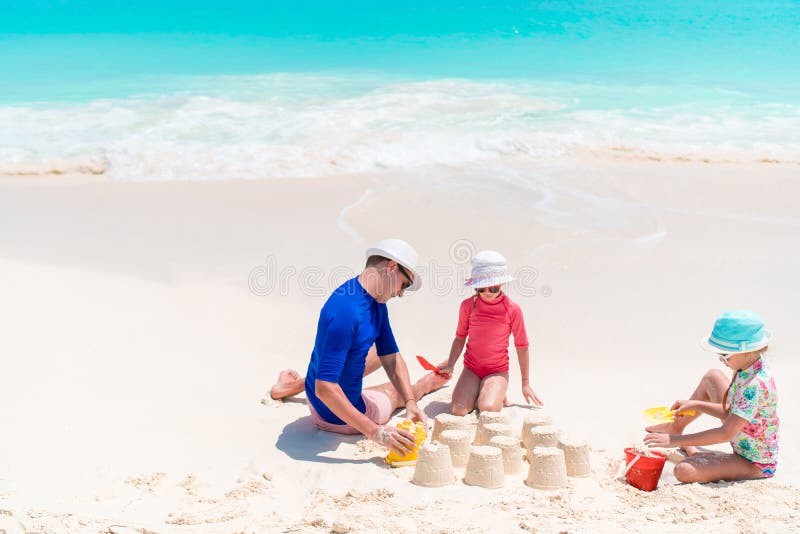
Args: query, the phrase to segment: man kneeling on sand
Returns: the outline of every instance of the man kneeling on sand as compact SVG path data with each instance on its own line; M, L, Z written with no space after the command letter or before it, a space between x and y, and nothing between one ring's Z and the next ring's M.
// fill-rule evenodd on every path
M411 386L407 368L395 341L389 320L386 302L395 296L402 297L403 293L418 290L422 280L416 269L417 254L409 244L399 239L385 239L366 251L367 261L363 271L337 288L323 305L318 323L315 343L305 381L294 371L283 371L270 394L275 399L298 393L305 389L312 418L319 429L344 434L361 434L403 455L414 448L414 436L407 431L386 425L395 410L405 407L411 420L427 422L425 415L416 402L424 395L444 385L448 379L431 373ZM363 376L381 365L391 381L381 385L362 389Z

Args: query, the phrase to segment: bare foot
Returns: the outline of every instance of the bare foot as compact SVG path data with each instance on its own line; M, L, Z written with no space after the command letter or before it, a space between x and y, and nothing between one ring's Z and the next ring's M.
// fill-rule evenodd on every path
M698 447L694 446L686 446L682 447L687 456L692 456L700 452L704 452Z
M646 432L671 434L678 433L674 431L673 423L660 423L662 424L652 425L645 428Z
M304 379L297 371L289 369L280 372L277 382L271 387L270 392L271 398L277 400L298 394L304 390Z
M679 463L687 458L688 456L683 448L679 448L677 449L666 449L663 451L669 461L673 463Z
M416 400L418 400L423 396L444 386L450 379L450 377L444 377L432 372L430 372L424 376L412 386Z

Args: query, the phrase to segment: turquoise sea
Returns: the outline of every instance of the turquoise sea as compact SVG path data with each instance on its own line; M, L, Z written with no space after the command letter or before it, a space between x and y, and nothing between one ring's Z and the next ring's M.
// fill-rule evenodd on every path
M0 173L90 172L130 180L294 177L439 166L458 167L561 160L576 154L623 155L641 159L800 163L800 2L790 1L487 1L327 2L302 0L293 3L195 0L4 0L0 22Z

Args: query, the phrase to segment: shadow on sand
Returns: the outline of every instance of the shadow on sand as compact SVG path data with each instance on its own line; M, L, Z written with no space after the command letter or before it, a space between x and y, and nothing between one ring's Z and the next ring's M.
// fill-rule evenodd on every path
M426 415L429 419L429 426L433 425L433 420L437 415L450 412L450 401L440 401L436 400L428 403L423 409Z
M383 464L382 458L341 458L325 454L335 452L343 443L354 444L365 438L361 435L345 435L318 430L310 415L294 421L285 426L276 443L276 447L292 459L311 462L335 464L363 464L368 463Z
M335 453L342 444L354 445L361 440L366 439L363 435L346 435L323 431L318 429L310 416L305 416L286 425L277 440L276 447L292 459L303 461L334 464L359 464L372 463L383 466L384 462L383 457L359 458L338 458ZM449 413L450 407L450 401L430 401L423 409L428 419L429 431L433 426L433 418L442 413ZM286 398L281 402L306 403L306 399ZM393 415L405 416L405 410L400 410Z

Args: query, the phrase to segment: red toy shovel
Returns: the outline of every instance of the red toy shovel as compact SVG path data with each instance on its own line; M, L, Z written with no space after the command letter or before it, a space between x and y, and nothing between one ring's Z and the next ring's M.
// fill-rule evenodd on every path
M440 376L444 376L443 375L438 368L438 367L434 365L426 359L421 355L417 355L416 357L418 361L422 366L425 369L433 372Z

